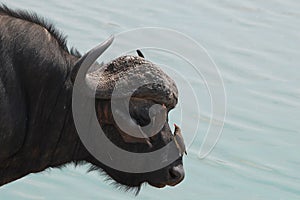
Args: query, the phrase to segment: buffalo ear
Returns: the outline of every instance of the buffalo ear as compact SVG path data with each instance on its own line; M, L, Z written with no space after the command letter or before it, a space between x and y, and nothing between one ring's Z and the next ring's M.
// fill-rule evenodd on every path
M137 51L138 56L144 58L144 56L140 50L139 49L135 50Z

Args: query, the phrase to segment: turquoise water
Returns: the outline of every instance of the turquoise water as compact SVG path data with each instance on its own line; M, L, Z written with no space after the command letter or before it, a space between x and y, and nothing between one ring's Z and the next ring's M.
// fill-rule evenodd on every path
M264 199L300 199L300 122L300 75L299 71L300 55L300 2L295 0L275 1L216 1L161 1L157 0L149 1L83 1L75 0L63 2L58 0L40 1L35 0L1 1L12 7L33 10L52 20L60 30L68 36L68 45L77 47L83 53L110 35L134 28L148 26L156 26L174 29L189 35L205 47L218 66L224 80L227 96L227 115L222 135L217 145L208 157L199 160L197 153L209 122L206 112L209 105L205 99L199 103L203 112L203 116L195 116L192 104L189 118L183 119L193 123L195 117L200 117L200 125L197 138L190 147L184 161L186 173L186 178L182 183L173 188L156 189L145 185L137 198L131 193L126 193L117 189L96 173L86 174L86 166L74 168L70 166L61 170L49 170L45 172L28 176L5 186L0 188L0 200L25 199L173 199L249 199L253 200ZM201 88L201 81L191 74L188 78ZM173 119L180 118L174 111Z

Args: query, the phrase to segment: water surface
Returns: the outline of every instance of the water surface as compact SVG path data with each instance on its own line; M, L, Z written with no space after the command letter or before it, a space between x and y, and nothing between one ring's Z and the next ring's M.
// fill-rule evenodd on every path
M189 149L184 161L186 172L186 178L182 183L174 188L155 189L149 186L144 186L138 197L119 190L105 181L105 177L94 173L86 174L86 166L76 168L69 166L61 170L56 169L29 176L0 188L0 199L48 199L145 199L204 199L208 200L221 199L249 199L253 200L264 199L300 199L300 144L299 120L300 116L300 75L299 71L300 55L299 47L300 41L300 2L295 0L253 1L220 1L216 0L208 1L161 1L157 0L149 1L98 1L94 0L86 1L72 0L68 1L48 0L50 1L24 0L13 1L1 0L11 7L32 10L49 19L68 37L68 45L77 47L80 52L86 51L109 36L129 29L147 26L154 26L170 28L180 31L192 37L205 47L218 66L224 80L227 96L227 115L222 136L212 153L206 159L198 159L197 154L209 122L209 103L204 96L200 104L202 115L197 116L191 103L190 116L186 120L193 123L195 118L200 117L200 125L197 138ZM202 81L190 74L188 78L197 86L204 89ZM181 117L174 112L172 119ZM183 83L177 81L178 86Z

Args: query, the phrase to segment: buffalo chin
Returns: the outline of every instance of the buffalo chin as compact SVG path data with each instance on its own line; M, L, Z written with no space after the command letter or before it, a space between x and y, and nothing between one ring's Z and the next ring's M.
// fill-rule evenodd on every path
M153 183L149 182L147 183L154 187L159 188L163 188L167 185L165 184Z

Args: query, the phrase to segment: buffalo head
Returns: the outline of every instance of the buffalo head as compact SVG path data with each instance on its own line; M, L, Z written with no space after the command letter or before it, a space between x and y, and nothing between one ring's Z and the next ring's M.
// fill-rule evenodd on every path
M163 187L167 185L174 186L183 180L184 176L182 157L185 152L185 148L180 128L176 125L174 134L173 135L168 123L168 113L177 105L178 91L174 81L157 66L143 58L142 54L138 50L138 56L123 56L103 65L98 69L88 73L88 70L95 61L109 46L112 42L114 38L109 39L83 56L77 63L74 68L71 75L71 80L80 79L84 84L88 94L95 94L96 102L95 109L96 109L98 121L107 137L116 145L121 148L128 151L138 153L152 152L162 148L172 141L177 147L171 151L176 151L178 158L174 162L155 171L142 173L130 173L117 170L105 165L91 156L87 161L93 165L92 169L98 169L105 172L115 181L130 188L135 187L139 188L144 183L148 183L153 186L158 187ZM135 79L142 84L131 93L126 90L113 95L117 83L121 81L121 88L130 86ZM117 109L113 109L113 104L120 105L125 104L128 99L128 117L125 112ZM158 129L151 129L152 124L160 124ZM166 149L162 156L168 156L170 150ZM153 105L159 105L160 109L153 111ZM121 119L123 128L117 122L116 118ZM79 69L85 71L84 75L78 74ZM146 127L150 127L148 132L144 131ZM151 84L144 80L152 80ZM147 164L151 164L150 160ZM114 96L114 103L112 100Z

